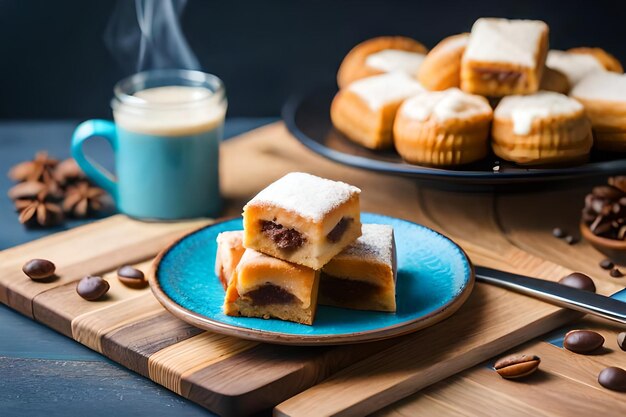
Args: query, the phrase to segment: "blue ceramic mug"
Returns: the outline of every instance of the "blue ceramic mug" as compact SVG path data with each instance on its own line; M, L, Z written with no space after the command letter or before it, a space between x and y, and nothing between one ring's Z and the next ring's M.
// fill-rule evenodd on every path
M115 123L105 120L89 120L79 125L72 136L72 155L89 178L112 195L119 210L130 216L143 219L168 220L218 216L221 208L221 200L219 188L219 146L223 133L223 126L227 103L222 82L215 76L196 71L180 70L156 70L136 74L121 81L115 86L112 106ZM109 141L115 154L116 177L86 157L83 151L83 142L94 136L101 136Z

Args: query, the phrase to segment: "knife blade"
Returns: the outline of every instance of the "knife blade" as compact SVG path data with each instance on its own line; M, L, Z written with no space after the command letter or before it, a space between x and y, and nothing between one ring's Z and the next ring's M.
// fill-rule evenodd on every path
M626 325L626 303L606 296L562 285L556 282L529 277L503 271L480 266L475 266L476 280L505 288L549 302L558 306L598 316L621 323Z

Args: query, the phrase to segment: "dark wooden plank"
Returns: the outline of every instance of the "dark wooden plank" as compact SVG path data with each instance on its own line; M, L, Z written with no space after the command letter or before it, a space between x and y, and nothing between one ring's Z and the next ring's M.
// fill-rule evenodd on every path
M20 359L0 357L0 416L39 416L54 417L81 416L100 417L142 415L169 417L205 417L213 414L157 385L110 362Z
M111 359L144 376L149 377L148 364L148 358L155 352L201 333L201 330L185 323L165 311L149 319L131 324L104 335L101 342L103 354Z

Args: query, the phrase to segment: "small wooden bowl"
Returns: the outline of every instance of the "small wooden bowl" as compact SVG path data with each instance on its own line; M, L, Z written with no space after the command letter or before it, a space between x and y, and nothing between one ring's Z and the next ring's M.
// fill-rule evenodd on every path
M615 262L622 265L626 265L626 241L611 239L599 236L593 234L588 226L584 222L580 222L580 229L582 237L586 240L597 250L602 253Z

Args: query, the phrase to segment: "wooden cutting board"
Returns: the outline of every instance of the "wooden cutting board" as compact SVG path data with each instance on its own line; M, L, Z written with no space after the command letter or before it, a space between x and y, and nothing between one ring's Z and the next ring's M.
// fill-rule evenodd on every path
M212 411L225 415L243 415L274 407L275 415L359 415L372 412L563 324L579 315L501 289L478 284L467 303L452 317L428 329L401 338L360 345L332 347L294 347L266 345L202 331L174 318L159 305L148 289L140 290L127 289L116 280L114 271L123 264L135 264L144 271L158 251L181 234L210 222L206 220L177 223L144 223L119 215L0 252L0 302L74 339ZM462 194L421 190L412 180L374 174L336 165L303 149L278 122L224 143L221 154L223 191L228 203L225 215L237 215L246 201L259 190L287 172L298 170L349 182L362 188L362 209L419 222L444 232L460 244L476 264L557 280L570 270L540 257L554 245L543 228L536 228L519 241L531 242L535 250L523 250L502 232L502 216L491 194ZM87 274L103 274L112 286L105 299L95 302L84 301L75 292L76 280ZM48 258L56 264L59 278L52 283L35 283L21 272L21 265L30 258ZM621 287L607 280L598 283L600 293L612 293ZM521 206L513 204L510 211L516 212Z

